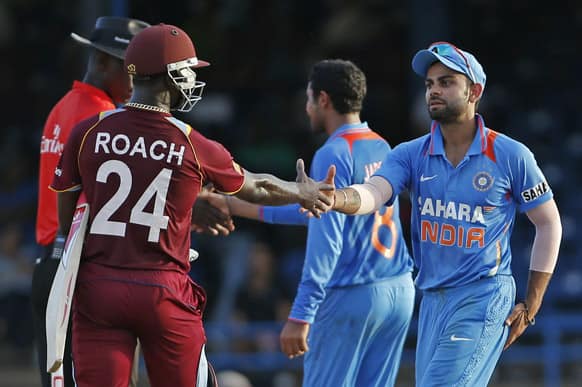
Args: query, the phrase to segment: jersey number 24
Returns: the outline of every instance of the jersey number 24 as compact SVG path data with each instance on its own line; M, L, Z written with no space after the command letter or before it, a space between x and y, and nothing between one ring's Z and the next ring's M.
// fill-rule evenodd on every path
M129 223L141 225L149 227L148 242L159 242L160 230L165 230L168 226L169 217L163 214L172 173L170 169L164 168L158 173L139 198L131 210ZM124 222L110 220L111 216L123 205L131 190L132 184L132 174L130 169L124 162L117 160L110 160L103 163L98 169L96 178L97 182L106 183L110 174L117 174L121 180L118 189L105 205L96 214L90 228L90 233L95 234L125 237L126 223ZM145 212L144 209L155 195L153 213Z

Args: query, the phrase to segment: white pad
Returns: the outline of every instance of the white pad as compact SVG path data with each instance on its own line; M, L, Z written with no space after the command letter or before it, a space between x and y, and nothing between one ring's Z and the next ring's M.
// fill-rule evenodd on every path
M384 178L377 176L372 176L365 184L357 184L350 186L352 188L357 191L360 197L360 207L354 214L368 214L376 211L392 197L392 188L389 182Z

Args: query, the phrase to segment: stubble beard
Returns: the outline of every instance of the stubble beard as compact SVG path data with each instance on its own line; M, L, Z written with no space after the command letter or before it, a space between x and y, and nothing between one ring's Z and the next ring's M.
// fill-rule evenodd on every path
M453 106L446 104L443 108L436 110L431 111L429 106L428 108L428 112L431 119L445 124L452 123L457 121L462 112L462 106Z
M310 124L312 133L317 134L315 135L325 132L325 127L323 121L324 120L317 119L313 119L312 117Z

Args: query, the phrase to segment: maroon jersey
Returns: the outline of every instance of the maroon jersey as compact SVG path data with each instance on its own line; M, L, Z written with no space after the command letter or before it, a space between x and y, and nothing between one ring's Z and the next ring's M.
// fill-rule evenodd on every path
M190 229L193 205L204 183L212 182L217 189L226 193L236 193L244 184L244 173L226 149L220 144L206 138L188 125L169 114L126 108L104 112L80 123L73 130L59 162L51 188L57 191L83 189L90 205L89 229L83 251L83 260L117 268L189 271Z

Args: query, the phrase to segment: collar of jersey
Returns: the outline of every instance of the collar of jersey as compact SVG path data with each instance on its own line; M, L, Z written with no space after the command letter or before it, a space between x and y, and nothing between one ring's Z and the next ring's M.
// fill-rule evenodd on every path
M81 92L90 94L96 96L100 98L108 101L112 101L111 97L104 91L90 84L75 80L73 84L72 88Z
M330 138L331 139L332 139L340 135L347 133L353 133L370 131L370 130L366 121L363 121L365 122L350 124L345 124L336 129Z
M486 139L488 130L481 115L476 114L477 131L474 139L467 153L468 156L481 154L486 152L487 147L487 143ZM429 148L429 155L444 155L445 153L442 135L440 125L437 121L432 121L431 126L431 138Z

